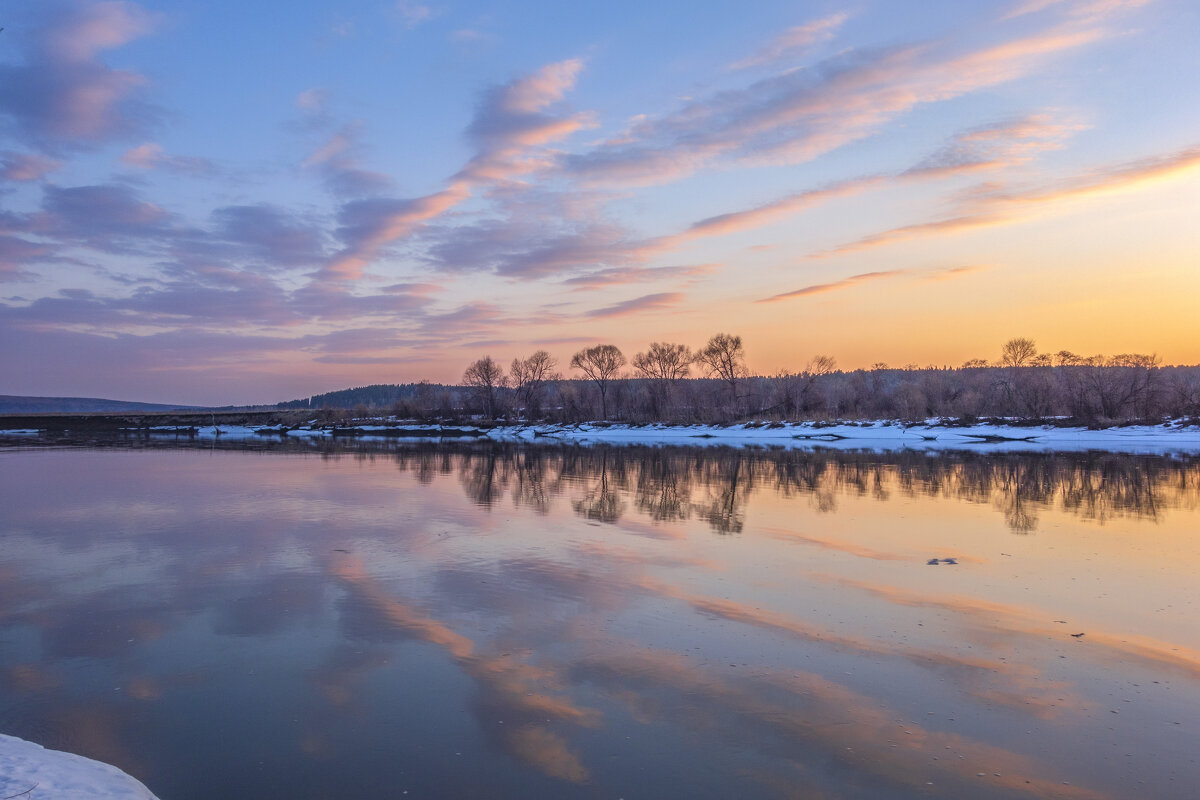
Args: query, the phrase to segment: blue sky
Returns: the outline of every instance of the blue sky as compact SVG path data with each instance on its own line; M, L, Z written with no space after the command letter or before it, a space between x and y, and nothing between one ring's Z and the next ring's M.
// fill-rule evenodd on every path
M458 379L466 363L486 353L504 361L545 347L565 365L576 348L604 340L632 354L658 339L696 345L721 330L742 334L755 373L799 368L815 353L831 355L844 367L993 359L1006 338L1030 335L1046 351L1159 353L1168 363L1200 362L1193 299L1200 290L1200 90L1192 77L1200 73L1200 6L1184 0L1009 0L1005 2L711 3L355 2L49 2L6 4L0 23L0 393L103 396L210 403L268 402L361 383Z

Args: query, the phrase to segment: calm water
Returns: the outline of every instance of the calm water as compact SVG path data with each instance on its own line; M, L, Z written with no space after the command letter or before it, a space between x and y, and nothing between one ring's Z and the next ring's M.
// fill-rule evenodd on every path
M129 447L0 450L0 731L117 764L164 798L596 797L601 798L1195 798L1200 787L1200 460L1097 455L1004 456L402 444L327 452Z

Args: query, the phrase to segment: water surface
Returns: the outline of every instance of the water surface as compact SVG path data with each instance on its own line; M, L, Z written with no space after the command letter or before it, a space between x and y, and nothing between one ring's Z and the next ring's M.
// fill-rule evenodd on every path
M456 797L1193 798L1200 783L1200 625L1200 459L1081 454L997 455L398 443L301 451L265 444L255 448L158 447L0 449L0 731L117 764L167 800L195 798Z

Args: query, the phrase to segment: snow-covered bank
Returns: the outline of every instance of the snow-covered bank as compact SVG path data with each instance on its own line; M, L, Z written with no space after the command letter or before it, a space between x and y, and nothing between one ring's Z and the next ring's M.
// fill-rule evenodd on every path
M1178 420L1156 425L1098 428L988 424L960 425L933 419L915 425L892 421L821 423L749 423L726 426L705 425L675 426L658 424L640 425L604 423L479 426L463 425L430 425L391 419L379 419L338 426L312 422L295 427L208 426L189 429L166 427L138 430L156 437L229 442L286 438L304 440L404 439L408 440L479 439L505 441L571 442L577 444L731 446L807 449L823 448L884 451L900 449L998 451L1075 451L1098 450L1141 454L1200 453L1200 424ZM37 431L4 431L7 436L37 435Z
M158 800L155 796L140 782L113 766L70 753L46 749L39 745L14 737L0 734L0 797L52 798L56 800Z
M950 426L931 421L920 426L878 421L861 423L821 424L750 424L730 426L665 426L587 425L560 427L496 428L487 433L491 439L518 439L549 438L584 443L639 444L679 444L707 446L768 446L772 447L895 450L900 449L1006 451L1069 451L1102 450L1138 453L1200 452L1200 427L1192 425L1133 426L1102 429L992 425Z
M441 439L471 437L502 441L553 441L626 445L765 446L798 449L822 448L888 450L895 449L1009 451L1069 451L1102 450L1136 453L1200 452L1200 426L1174 422L1157 426L1127 426L1093 430L1081 427L985 425L951 426L932 419L918 426L886 421L865 422L772 424L751 423L728 426L694 425L690 426L601 424L504 426L486 428L408 424L367 424L346 428L301 427L289 430L241 428L199 428L199 438L248 439L271 435L293 437Z

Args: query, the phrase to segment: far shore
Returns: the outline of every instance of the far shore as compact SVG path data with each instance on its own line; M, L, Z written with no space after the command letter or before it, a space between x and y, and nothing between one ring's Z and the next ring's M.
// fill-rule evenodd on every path
M573 424L535 423L494 423L476 419L469 423L439 424L385 417L364 417L324 423L308 412L257 411L183 414L176 413L0 416L0 436L23 438L43 435L105 433L222 441L253 440L274 437L311 441L410 438L431 440L458 439L586 444L717 446L891 450L1062 451L1100 450L1137 453L1200 453L1200 421L1176 419L1159 423L1087 427L1060 420L1038 422L999 420L966 423L955 420L930 419L915 423L895 420L811 422L754 421L723 425L681 425L596 422Z

